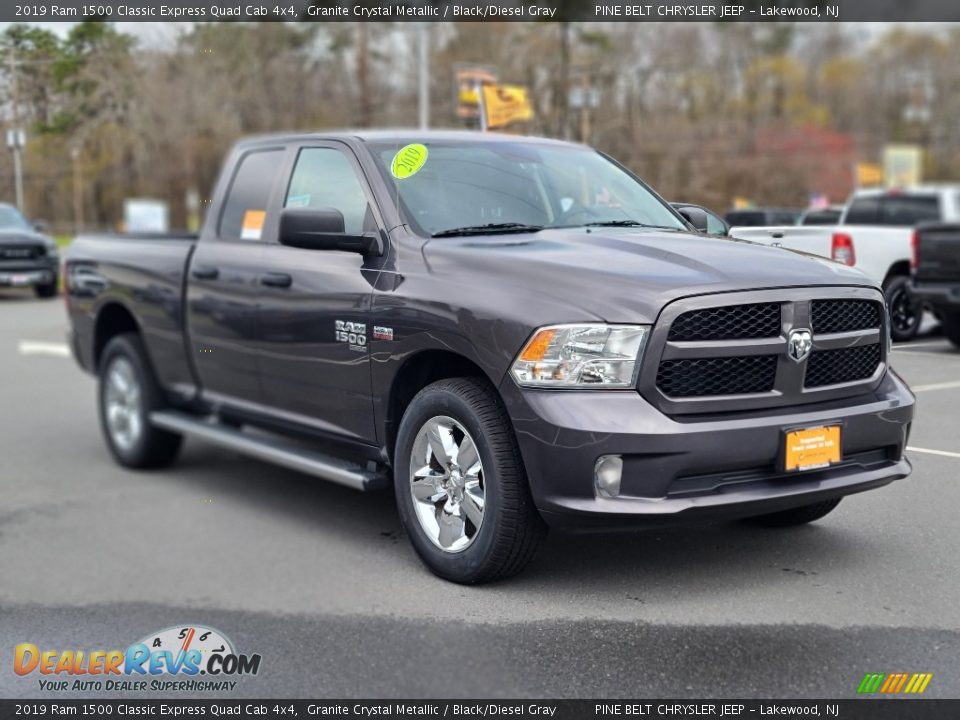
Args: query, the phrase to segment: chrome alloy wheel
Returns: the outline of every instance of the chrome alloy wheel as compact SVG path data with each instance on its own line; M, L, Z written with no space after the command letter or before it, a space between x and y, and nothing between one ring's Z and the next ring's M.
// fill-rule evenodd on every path
M461 552L471 545L482 525L485 501L483 468L475 441L460 423L448 416L436 416L426 421L418 432L413 444L410 463L410 488L415 512L422 529L430 540L443 551L451 553Z
M129 452L138 442L143 432L142 405L142 392L133 367L129 360L120 356L109 367L105 380L105 394L104 399L107 426L111 439L119 450Z

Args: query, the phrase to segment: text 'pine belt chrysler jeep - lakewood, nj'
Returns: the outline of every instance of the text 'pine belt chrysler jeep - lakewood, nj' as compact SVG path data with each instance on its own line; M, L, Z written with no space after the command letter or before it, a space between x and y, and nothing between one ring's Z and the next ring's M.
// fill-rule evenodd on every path
M227 160L200 236L82 236L71 245L65 267L72 349L81 366L99 376L99 411L107 444L118 463L139 469L171 462L185 434L362 490L393 484L403 525L422 561L443 578L471 584L506 577L526 565L550 526L607 530L746 516L770 526L796 525L823 517L845 496L904 478L912 470L905 453L915 398L889 366L889 325L879 286L859 271L820 257L699 233L704 219L689 209L683 217L626 169L597 151L564 142L480 133L387 131L262 137L241 142Z

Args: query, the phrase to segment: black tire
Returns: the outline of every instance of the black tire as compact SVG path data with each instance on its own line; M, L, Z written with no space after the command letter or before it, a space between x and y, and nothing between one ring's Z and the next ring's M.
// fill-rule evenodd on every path
M960 313L952 313L954 314L944 315L942 323L943 333L947 338L956 348L960 349Z
M889 278L884 284L884 294L889 312L891 336L895 342L906 342L912 340L917 334L920 328L923 314L923 304L917 300L910 289L908 276L897 275Z
M177 456L183 440L181 435L153 427L149 422L149 413L165 406L163 395L151 369L141 338L135 333L119 335L110 340L104 349L99 366L98 401L100 424L107 445L115 460L123 466L140 469L155 468L170 464ZM129 443L122 442L123 433L116 430L108 420L108 398L110 394L111 373L116 369L125 371L139 390L139 401L129 405L127 428L134 422L139 422L139 433L131 433Z
M821 519L837 507L841 499L835 499L773 513L746 518L745 521L751 524L767 527L787 527L805 524Z
M58 295L59 287L59 278L55 276L54 280L50 283L34 285L34 289L35 295L39 298L47 299L56 297Z
M517 573L528 564L545 538L547 529L532 500L523 463L510 420L495 390L485 382L474 378L455 378L438 381L421 390L413 399L402 418L397 439L394 465L396 499L402 523L418 555L434 574L453 582L473 584L503 579ZM421 430L439 417L451 419L464 428L475 444L481 467L484 502L479 528L466 523L467 528L473 527L474 535L465 548L458 550L444 550L427 533L419 518L411 490L411 460L415 443ZM434 502L438 519L445 502ZM423 511L430 512L429 501L417 505Z

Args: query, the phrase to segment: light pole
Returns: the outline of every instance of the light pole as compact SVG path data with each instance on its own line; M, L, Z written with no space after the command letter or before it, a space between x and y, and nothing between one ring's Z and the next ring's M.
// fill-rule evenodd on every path
M418 73L419 78L418 101L419 129L424 130L429 129L430 81L429 54L429 34L428 29L429 23L421 21L418 25L419 54Z
M13 127L7 134L7 145L12 149L14 157L15 189L16 204L21 213L26 214L24 200L22 170L22 152L25 141L25 134L20 127L19 116L19 94L17 64L15 53L15 47L11 42L8 52L12 90Z
M70 152L73 169L73 202L74 228L75 235L79 235L82 231L83 221L82 182L81 166L80 163L81 150L79 146L73 146Z

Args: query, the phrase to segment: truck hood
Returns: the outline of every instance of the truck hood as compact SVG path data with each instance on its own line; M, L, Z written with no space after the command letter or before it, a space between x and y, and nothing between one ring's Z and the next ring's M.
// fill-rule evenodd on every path
M0 230L0 245L47 245L53 241L44 235L30 230L5 228Z
M609 322L653 322L664 305L679 298L703 294L786 287L815 286L876 286L861 272L823 258L746 241L681 232L628 229L547 229L534 234L433 239L425 244L423 252L430 273L446 276L468 272L471 282L477 282L489 292L523 300L524 295L537 294L553 297L559 306L574 307Z

